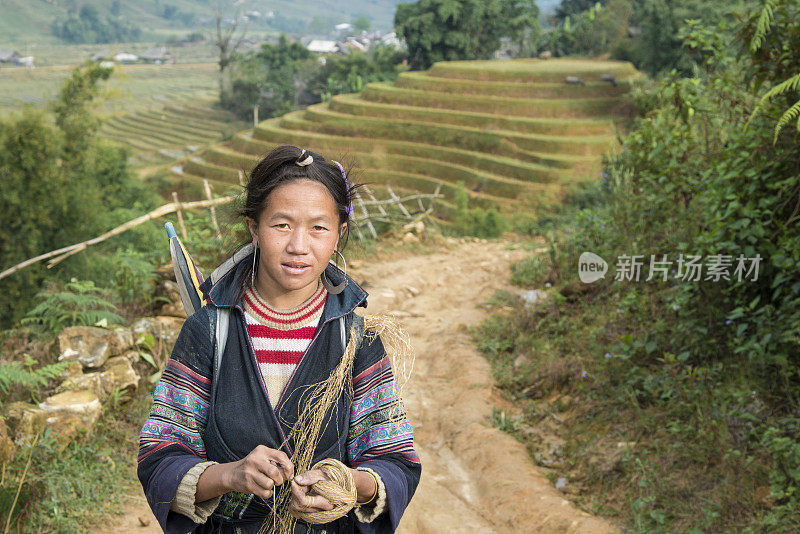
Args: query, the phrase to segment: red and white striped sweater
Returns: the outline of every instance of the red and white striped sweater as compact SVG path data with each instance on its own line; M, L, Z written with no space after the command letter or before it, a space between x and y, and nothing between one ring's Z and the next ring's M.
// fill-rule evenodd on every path
M314 336L327 296L327 291L319 280L317 290L310 298L296 307L288 309L276 309L268 306L250 284L245 290L244 301L245 318L250 336L252 340L259 366L271 404L275 407L285 387Z

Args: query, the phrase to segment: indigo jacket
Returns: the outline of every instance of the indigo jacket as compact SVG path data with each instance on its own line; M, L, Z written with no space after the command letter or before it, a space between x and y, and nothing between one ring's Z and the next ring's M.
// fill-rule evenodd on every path
M341 294L328 294L314 337L281 396L277 413L270 404L245 322L240 287L253 258L251 253L236 263L213 284L211 276L200 286L207 304L185 320L165 369L153 393L154 403L140 435L137 473L149 505L163 530L168 534L201 533L255 533L272 512L270 499L234 492L225 494L213 514L201 525L169 508L179 484L189 469L202 461L233 462L245 458L259 443L278 450L298 417L303 386L325 380L341 360L344 350L341 344L339 318L344 315L348 340L356 306L367 307L367 293L333 264L326 266L325 274L334 285L346 278L348 282ZM393 533L420 480L421 464L413 446L413 429L403 413L400 419L387 410L393 378L390 362L379 336L364 338L354 360L352 399L343 391L336 406L328 412L312 464L324 458L337 458L351 467L364 466L379 474L386 488L387 510L369 523L360 523L353 512L331 524L310 526L299 520L294 532L361 533ZM218 376L213 375L215 307L230 309L229 331ZM291 457L294 444L290 441L282 450Z

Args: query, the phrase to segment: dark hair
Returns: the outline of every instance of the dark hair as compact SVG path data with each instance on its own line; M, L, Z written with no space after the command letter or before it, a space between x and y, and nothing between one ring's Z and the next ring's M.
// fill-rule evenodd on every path
M338 249L341 250L346 246L350 231L350 217L348 211L355 191L366 184L354 184L351 178L352 166L343 165L348 185L339 166L315 152L284 144L274 149L256 164L249 173L249 177L245 187L243 203L236 213L241 217L248 217L256 221L268 202L269 195L278 186L302 179L310 179L322 183L334 199L339 217L337 232L342 223L348 222L347 228L340 238ZM243 278L240 282L240 297L248 278ZM250 267L245 276L250 277ZM309 164L309 155L313 160Z
M348 211L352 196L356 190L365 184L353 184L350 178L350 169L345 169L348 185L346 186L342 171L334 162L328 161L318 153L289 145L277 147L255 165L249 173L249 177L245 190L244 202L237 215L258 221L258 217L267 204L269 195L278 186L301 179L310 179L323 183L335 201L339 218L337 229L345 222L350 222ZM344 248L349 237L349 225L340 239L340 250ZM310 164L299 165L310 156L314 159Z

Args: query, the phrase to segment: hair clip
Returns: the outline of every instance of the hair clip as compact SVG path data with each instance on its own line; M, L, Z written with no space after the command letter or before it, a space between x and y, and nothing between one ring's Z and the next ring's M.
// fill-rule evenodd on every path
M350 197L349 186L347 178L344 170L341 164L338 161L332 160L331 161L338 166L340 170L345 183L345 188L347 191L349 203L348 208L348 216L353 219L354 213L352 201Z
M308 156L304 158L304 157L306 153L306 149L302 149L301 155L297 158L296 164L300 166L306 166L312 163L313 163L313 156L309 153Z

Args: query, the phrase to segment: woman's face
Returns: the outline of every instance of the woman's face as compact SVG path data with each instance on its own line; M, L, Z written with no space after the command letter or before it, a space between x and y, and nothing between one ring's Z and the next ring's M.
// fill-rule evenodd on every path
M326 187L320 182L303 178L279 186L270 193L267 204L256 221L245 218L254 242L261 249L256 281L258 291L273 307L286 308L298 305L311 296L316 289L319 277L326 267L337 245L339 237L346 227L347 223L338 224L339 218L336 203Z

